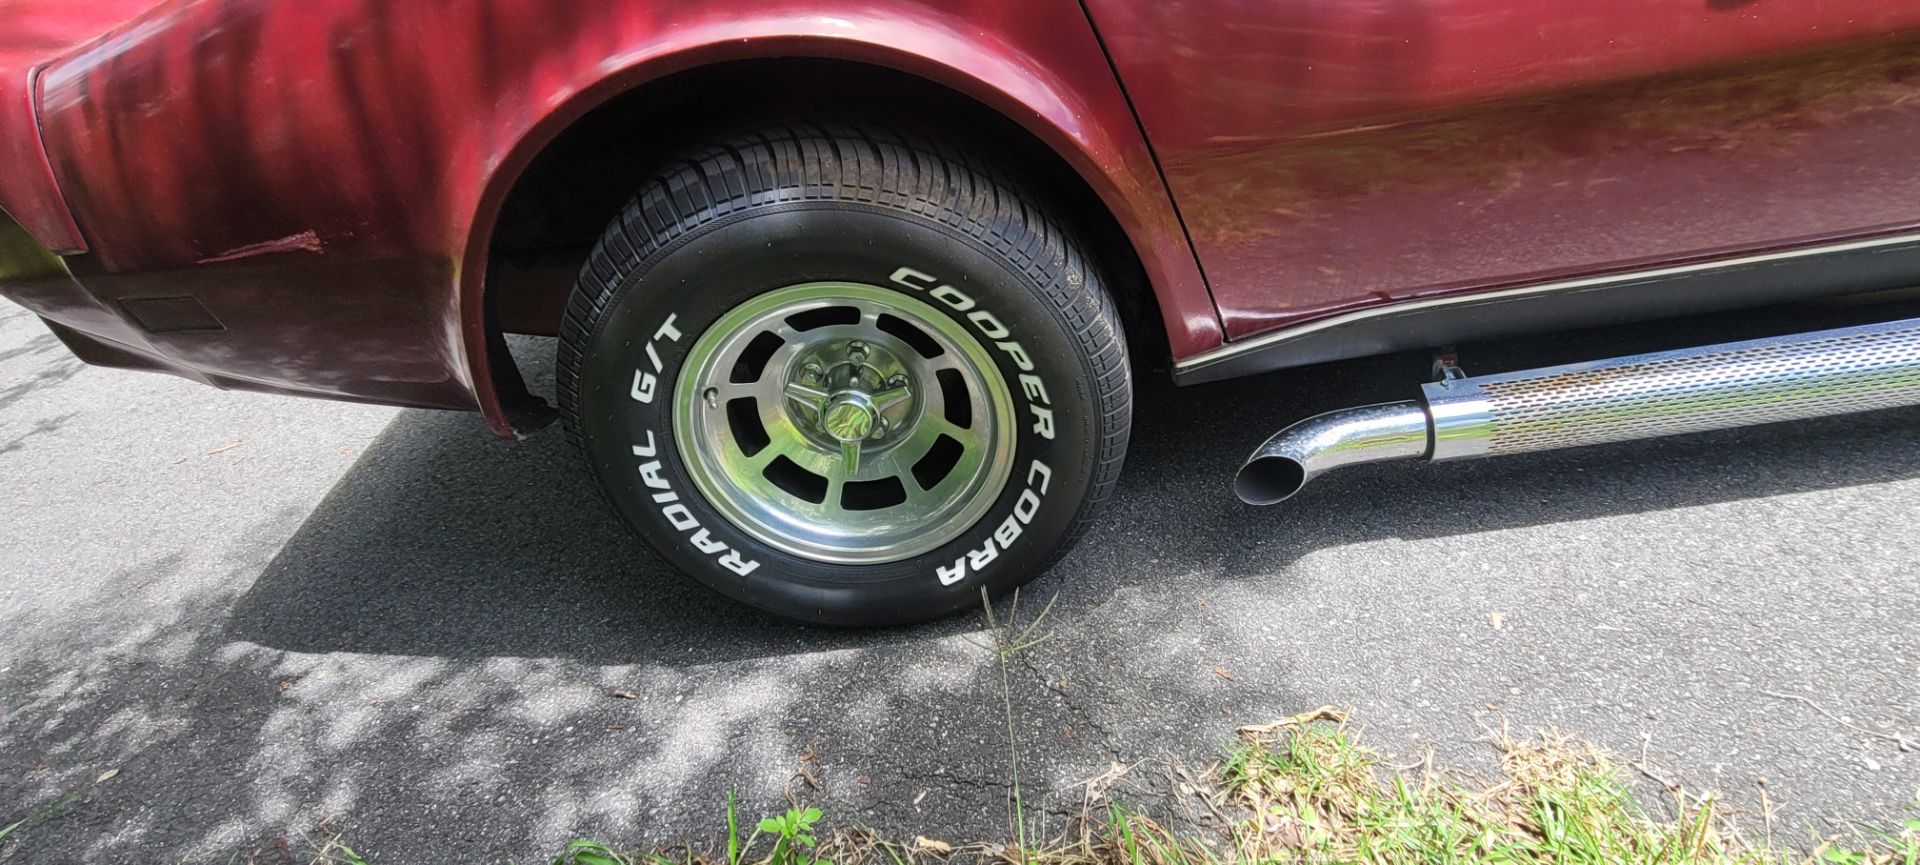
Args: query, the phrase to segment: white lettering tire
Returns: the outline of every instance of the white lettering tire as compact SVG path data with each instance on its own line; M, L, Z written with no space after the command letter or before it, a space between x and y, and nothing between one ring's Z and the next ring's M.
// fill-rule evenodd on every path
M880 626L943 616L1026 583L1067 553L1116 484L1129 433L1131 390L1125 344L1114 305L1070 237L1050 215L995 174L933 144L872 127L778 128L727 140L677 163L649 182L598 242L570 300L560 333L559 390L565 424L610 502L652 547L685 572L728 596L796 620Z

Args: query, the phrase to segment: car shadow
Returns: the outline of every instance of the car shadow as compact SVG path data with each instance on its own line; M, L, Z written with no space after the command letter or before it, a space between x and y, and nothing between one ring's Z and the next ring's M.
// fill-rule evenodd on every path
M592 486L557 429L513 445L494 439L468 415L413 410L399 415L310 515L235 606L227 636L290 651L457 657L508 656L673 666L939 639L977 627L971 616L881 631L850 631L789 623L728 601L684 579L622 526ZM1164 375L1140 375L1129 464L1113 503L1078 551L1043 578L1036 589L1090 606L1115 591L1156 581L1165 573L1213 574L1224 580L1279 574L1306 552L1381 539L1442 537L1920 477L1920 410L1902 410L1467 463L1375 465L1344 470L1275 508L1255 509L1239 503L1228 489L1232 471L1253 447L1284 424L1330 408L1411 396L1429 361L1420 355L1395 355L1186 388L1169 386ZM1715 320L1711 334L1694 333L1685 322L1462 349L1483 370L1616 354L1706 338L1740 338L1783 329L1781 318ZM550 376L550 344L521 342L531 377ZM1834 324L1858 313L1827 311Z

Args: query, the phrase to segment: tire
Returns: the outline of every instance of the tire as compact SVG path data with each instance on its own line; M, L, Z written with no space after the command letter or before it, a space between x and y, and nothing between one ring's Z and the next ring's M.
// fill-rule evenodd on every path
M1116 484L1129 433L1131 389L1125 343L1116 310L1078 248L1036 202L960 155L898 133L870 127L787 127L726 140L675 163L644 186L596 245L569 301L561 331L558 386L565 423L606 497L643 539L680 569L728 596L791 619L845 625L886 625L944 616L1026 583L1067 553Z

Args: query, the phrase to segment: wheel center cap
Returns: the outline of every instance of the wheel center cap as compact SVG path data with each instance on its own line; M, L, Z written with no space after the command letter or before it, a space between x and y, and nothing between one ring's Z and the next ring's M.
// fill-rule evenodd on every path
M847 390L833 394L822 415L822 425L826 433L841 442L856 442L866 439L873 430L876 412L870 398L863 391Z

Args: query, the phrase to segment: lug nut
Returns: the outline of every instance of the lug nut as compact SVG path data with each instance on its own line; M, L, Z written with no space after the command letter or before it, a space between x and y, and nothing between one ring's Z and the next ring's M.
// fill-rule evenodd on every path
M887 380L887 385L891 388L898 388L906 385L907 379L905 375L897 373Z
M823 374L823 369L818 363L808 362L803 367L803 376L807 381L812 382L818 381Z

